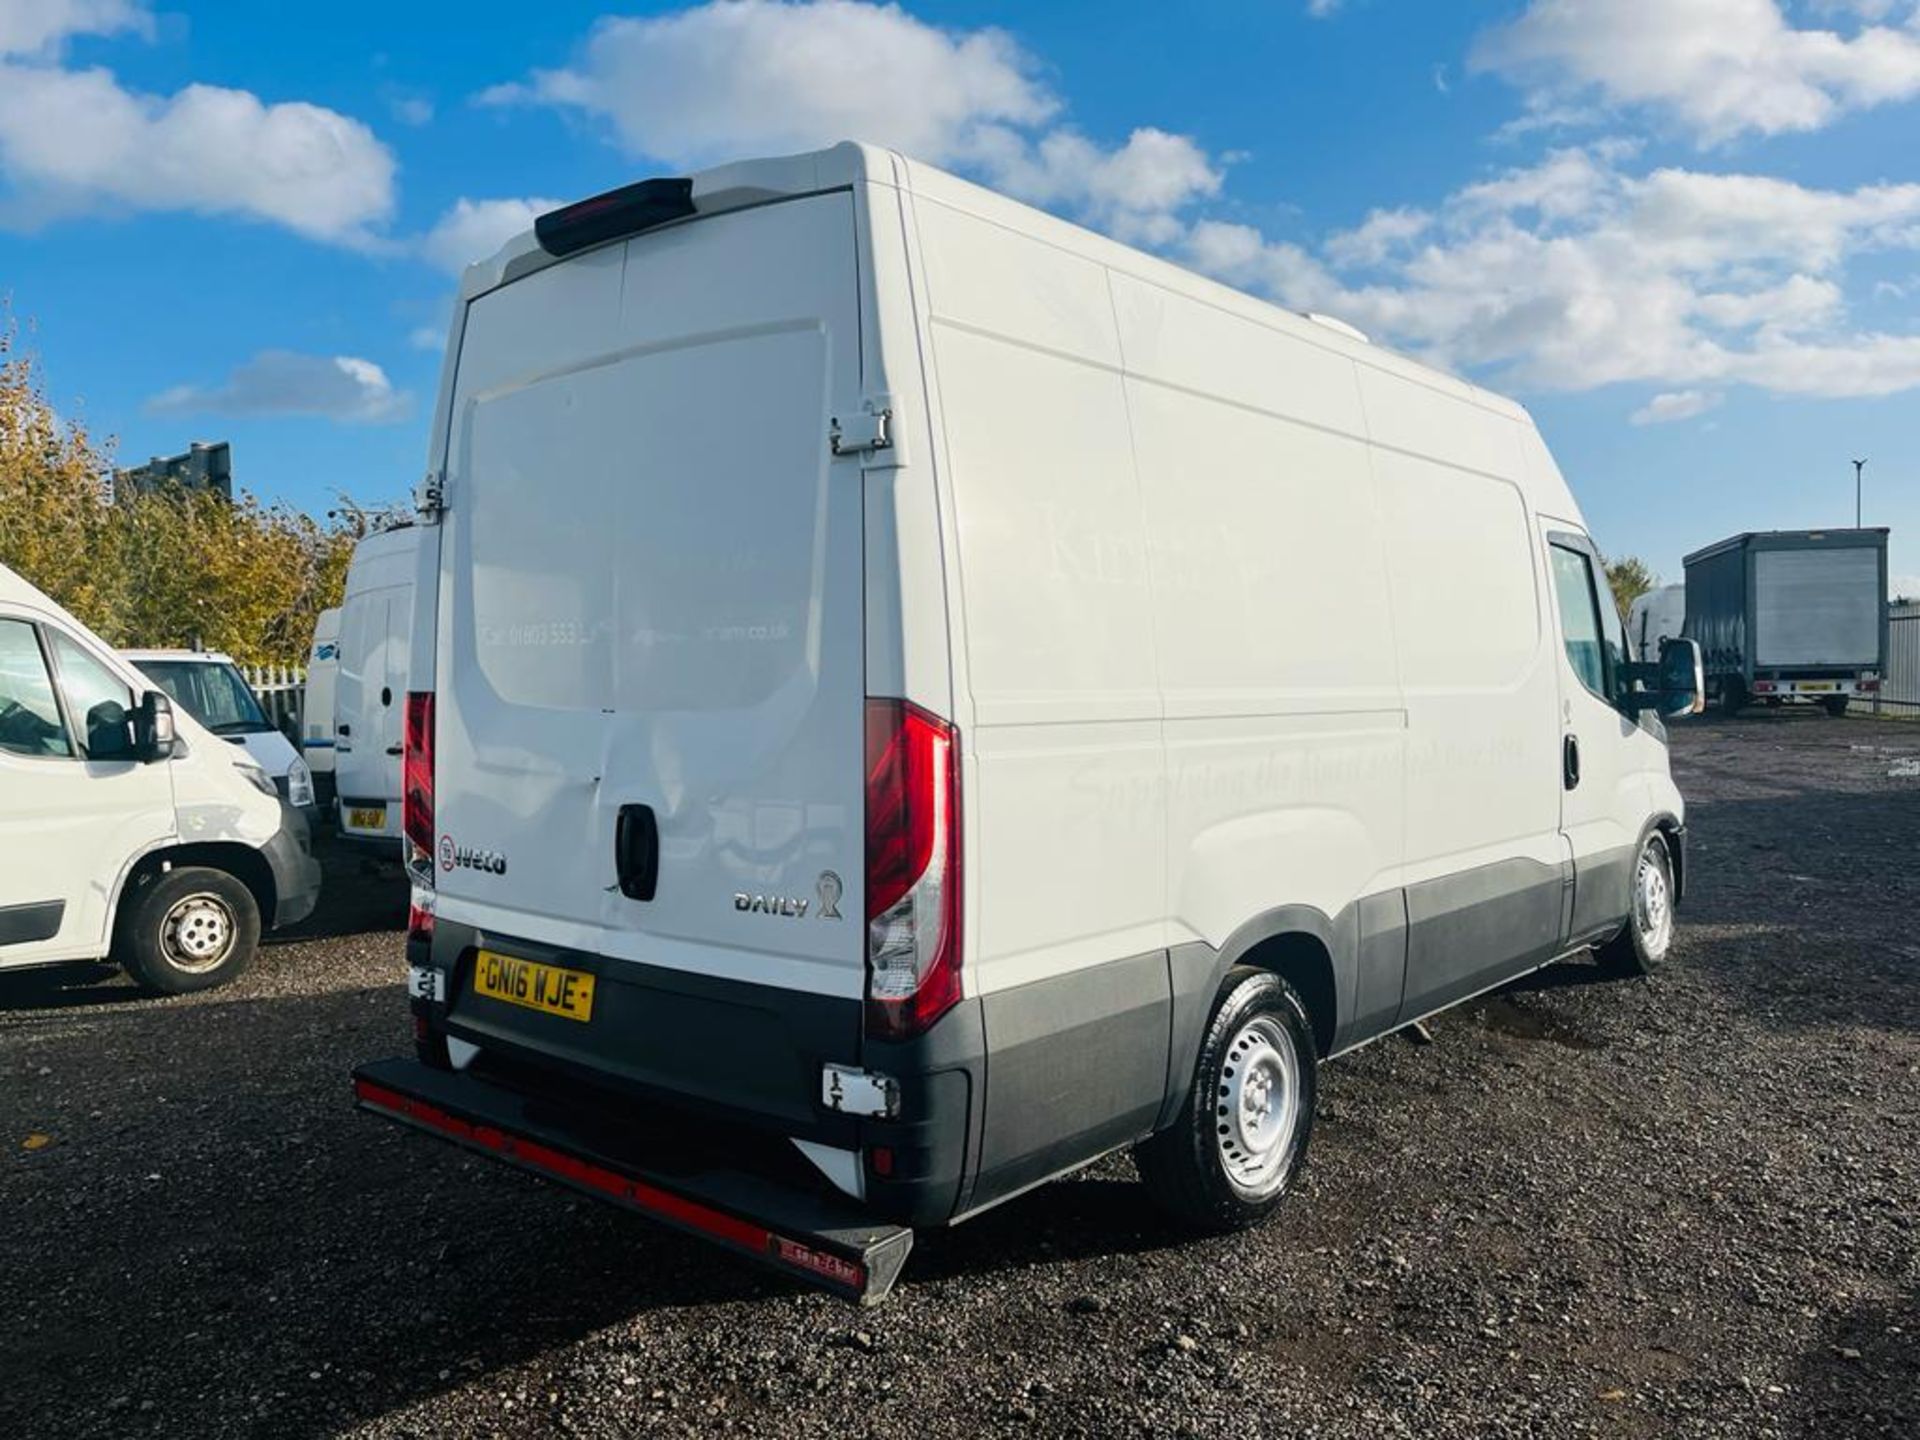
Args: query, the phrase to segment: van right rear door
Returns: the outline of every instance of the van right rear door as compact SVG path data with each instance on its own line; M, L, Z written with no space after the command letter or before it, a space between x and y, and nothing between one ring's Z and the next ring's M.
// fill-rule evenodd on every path
M822 1057L856 1058L864 981L863 559L860 465L829 454L829 420L857 409L861 380L852 194L833 192L692 221L580 254L477 298L468 308L450 420L436 664L435 853L441 924L470 926L492 946L595 971L594 1015L583 1026L475 996L468 971L456 971L452 1028L722 1098L810 1114ZM621 831L658 840L651 898L637 898L636 846L623 872L616 845Z

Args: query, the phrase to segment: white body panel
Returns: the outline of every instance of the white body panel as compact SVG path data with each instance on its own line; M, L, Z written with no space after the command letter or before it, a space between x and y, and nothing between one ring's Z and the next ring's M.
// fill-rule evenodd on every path
M1681 637L1686 617L1686 588L1684 584L1671 584L1653 588L1636 598L1629 609L1627 624L1629 636L1638 657L1650 661L1657 659L1661 640Z
M0 567L0 967L102 957L109 949L114 911L128 875L139 858L180 840L238 842L258 849L281 827L280 801L256 788L235 766L243 751L208 732L181 707L174 707L180 743L172 760L153 764L90 757L62 724L58 735L44 729L49 712L35 694L50 696L55 677L76 716L103 698L130 707L154 684L57 605L4 567ZM57 929L35 939L5 939L30 911L58 907Z
M341 609L335 607L322 610L317 618L308 654L303 709L302 753L315 774L332 773L336 766L334 729Z
M442 873L442 913L500 933L841 996L860 993L857 927L738 928L714 905L735 888L808 895L814 872L831 865L859 908L861 786L845 667L864 665L858 695L906 695L957 726L962 753L966 995L987 996L1196 941L1215 947L1276 906L1347 916L1363 901L1484 875L1536 877L1557 927L1560 888L1632 844L1655 814L1682 819L1659 739L1577 685L1552 593L1549 533L1585 533L1573 498L1526 413L1513 403L897 156L848 146L693 177L700 218L556 262L524 238L468 273L434 441L446 483L436 635L439 831L512 856L507 874ZM663 807L663 867L681 862L682 894L635 922L608 895L612 808L627 796ZM650 598L646 612L680 616L646 643L686 648L695 703L676 703L676 686L625 687L620 666L652 664L623 620L613 552L684 578L677 600ZM895 448L859 462L827 459L824 420L884 400ZM760 660L715 644L757 608L786 625L764 687L716 705ZM764 552L727 537L727 513L792 537ZM1431 987L1456 999L1480 979L1469 966ZM1574 790L1561 777L1569 737L1588 767ZM701 486L664 484L660 470L712 472Z
M368 535L359 542L348 571L341 611L334 694L335 773L341 831L355 839L399 841L400 825L402 727L421 533L411 526Z

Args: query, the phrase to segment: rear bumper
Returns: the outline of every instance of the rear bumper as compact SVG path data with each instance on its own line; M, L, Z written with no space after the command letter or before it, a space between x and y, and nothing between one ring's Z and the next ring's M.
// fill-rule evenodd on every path
M484 1059L534 1083L563 1083L610 1096L661 1123L689 1122L717 1132L751 1133L793 1154L793 1142L811 1142L858 1156L862 1213L907 1226L939 1225L971 1207L985 1083L985 1033L979 1000L964 1001L913 1042L883 1043L863 1037L863 1002L688 972L519 940L441 918L430 940L408 939L408 968L428 978L413 988L413 1015L428 1031L478 1046ZM596 996L589 1024L545 1014L475 994L474 968L481 947L594 975ZM831 1108L823 1092L823 1066L862 1068L895 1080L900 1103L889 1116L856 1115Z
M523 1078L508 1085L478 1074L443 1071L406 1058L364 1064L353 1072L357 1106L607 1201L863 1304L875 1304L888 1294L912 1246L911 1229L873 1221L815 1177L811 1182L797 1155L786 1172L741 1168L735 1155L719 1160L713 1140L637 1108L560 1084L531 1089Z

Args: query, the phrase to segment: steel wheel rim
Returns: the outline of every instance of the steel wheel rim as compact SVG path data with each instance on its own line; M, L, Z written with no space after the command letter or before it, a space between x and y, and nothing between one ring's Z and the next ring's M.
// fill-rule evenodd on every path
M1222 1168L1232 1188L1245 1198L1258 1200L1270 1197L1285 1184L1299 1121L1301 1096L1300 1061L1290 1031L1271 1016L1258 1016L1241 1027L1228 1043L1215 1098L1215 1137Z
M1634 892L1634 922L1643 948L1649 959L1662 959L1670 946L1674 924L1669 873L1664 848L1657 841L1644 848L1636 870Z
M162 921L160 929L161 949L169 965L183 973L200 974L218 968L231 953L236 937L236 921L231 909L218 895L202 892L183 897L171 907Z

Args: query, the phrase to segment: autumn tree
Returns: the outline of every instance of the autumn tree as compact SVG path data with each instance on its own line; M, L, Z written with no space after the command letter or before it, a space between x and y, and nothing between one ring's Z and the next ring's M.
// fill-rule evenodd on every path
M111 443L96 443L78 420L62 417L50 402L33 355L21 346L18 326L0 309L0 562L24 576L117 647L205 646L254 664L303 657L319 610L340 604L347 565L359 537L398 518L398 507L365 507L343 495L325 522L285 505L266 506L245 492L231 502L213 492L172 487L114 495Z

